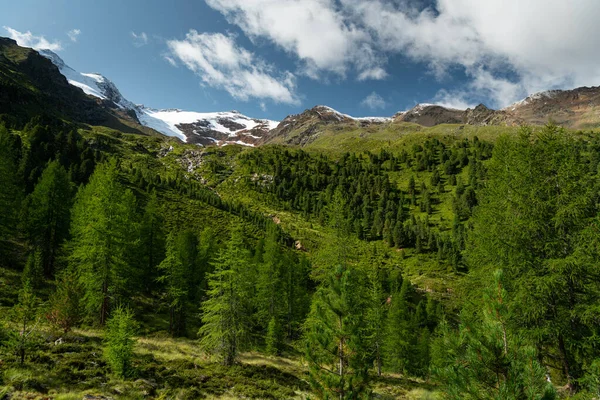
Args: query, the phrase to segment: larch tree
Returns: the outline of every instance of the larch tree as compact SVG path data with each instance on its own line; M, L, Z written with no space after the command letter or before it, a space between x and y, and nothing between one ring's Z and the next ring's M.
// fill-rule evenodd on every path
M158 281L164 285L169 309L169 331L172 335L176 336L182 333L183 322L189 289L189 275L182 258L181 249L177 246L178 236L175 232L171 232L167 239L166 256L159 266L160 274Z
M128 278L131 274L128 256L136 244L137 232L136 199L131 191L124 188L119 181L119 176L115 160L97 167L88 184L78 192L73 209L69 261L77 272L84 291L83 303L88 319L102 325L106 323L112 303L120 297L125 290Z
M463 311L457 332L444 323L441 328L442 335L435 342L437 360L433 369L444 393L444 398L452 400L472 399L491 400L499 399L508 400L530 399L535 400L550 400L556 397L554 387L546 379L546 369L540 364L535 346L530 345L521 335L510 328L509 323L512 311L509 305L508 294L504 287L502 271L496 271L483 297L483 307L474 315Z
M219 357L224 365L231 366L236 362L239 352L245 346L249 331L251 310L248 305L248 288L244 271L250 262L250 255L244 245L243 234L240 228L236 227L226 247L219 254L213 264L214 270L208 276L208 297L202 304L202 325L198 332L201 346Z
M567 386L577 389L577 381L582 376L585 359L581 357L584 344L596 334L596 323L588 318L600 297L599 274L596 261L600 252L597 244L598 212L593 177L588 174L582 143L559 128L549 125L537 134L526 128L521 131L519 138L502 137L497 141L491 162L488 166L488 179L474 212L474 228L467 250L469 264L473 266L473 278L485 279L493 269L504 269L507 289L514 294L510 299L515 304L510 323L520 329L544 351L542 357L559 362Z
M69 233L70 211L72 200L72 186L67 172L58 161L51 161L43 171L33 191L27 198L27 231L31 244L35 250L40 252L43 272L48 279L54 275L55 263L59 249Z
M364 303L360 295L360 283L357 271L352 268L339 265L331 269L327 279L323 281L313 299L311 310L305 324L306 357L309 363L309 374L311 386L317 395L323 399L332 399L336 398L341 400L367 398L370 391L368 375L369 359L365 336L362 312Z

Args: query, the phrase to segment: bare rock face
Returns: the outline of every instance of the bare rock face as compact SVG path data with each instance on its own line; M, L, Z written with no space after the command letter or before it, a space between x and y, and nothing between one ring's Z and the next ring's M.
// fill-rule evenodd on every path
M258 145L268 143L278 143L294 145L305 145L315 140L325 127L334 127L341 130L346 128L367 127L372 125L383 124L391 122L393 118L377 117L370 117L356 118L339 112L327 106L318 105L299 114L291 115L282 120L277 126L261 139L257 143Z
M396 117L396 121L410 122L429 127L445 123L458 124L463 123L464 119L464 111L431 104L418 104L418 105Z
M600 127L600 87L582 87L571 90L554 90L538 93L531 95L525 99L503 109L516 117L525 122L532 125L541 125L552 122L565 127L576 129L586 129Z

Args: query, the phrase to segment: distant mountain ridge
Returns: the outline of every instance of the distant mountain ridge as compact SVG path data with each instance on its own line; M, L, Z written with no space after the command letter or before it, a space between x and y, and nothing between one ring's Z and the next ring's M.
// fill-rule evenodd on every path
M171 109L158 110L142 105L137 105L124 98L114 83L99 73L83 73L76 71L70 67L54 52L47 50L40 50L40 54L52 61L66 78L70 84L83 90L87 94L113 103L116 107L134 114L140 124L168 136L175 136L186 142L205 145L219 145L233 143L245 145L253 145L278 124L277 121L249 118L236 111L225 112L203 113Z
M401 111L390 117L353 117L324 105L316 106L301 113L288 116L280 122L249 117L236 111L214 112L197 112L174 109L157 109L135 104L124 97L114 83L99 73L81 73L68 66L57 54L47 50L36 51L18 46L13 39L0 38L0 113L17 116L24 114L34 115L50 111L67 116L78 122L101 124L126 132L150 132L176 137L189 143L204 145L242 144L251 146L276 143L302 146L314 141L324 129L342 132L352 129L361 129L368 135L369 127L390 124L410 123L428 127L444 124L453 124L478 126L497 125L517 126L525 124L542 125L550 121L571 129L590 129L600 127L600 87L582 87L571 90L553 90L537 93L500 110L491 109L482 104L465 110L456 109L434 104L418 104L409 110Z

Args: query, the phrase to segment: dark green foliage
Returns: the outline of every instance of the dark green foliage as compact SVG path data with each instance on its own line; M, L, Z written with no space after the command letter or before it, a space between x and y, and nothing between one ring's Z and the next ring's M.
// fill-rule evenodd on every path
M510 299L513 312L510 323L517 327L541 349L543 359L552 360L562 369L563 378L571 388L575 388L587 361L598 356L598 350L585 344L597 336L597 324L589 318L590 312L595 312L600 297L599 272L596 263L599 255L598 238L598 210L596 178L588 173L586 165L588 156L580 142L554 126L548 126L537 136L525 128L518 139L503 137L498 140L488 174L488 181L475 212L473 241L468 250L472 265L476 267L477 276L483 276L496 267L505 270L507 290L514 294Z
M423 231L412 239L411 232L403 232L405 222L413 210L409 206L418 206L419 211L433 214L439 201L434 193L444 194L444 179L436 166L442 163L448 166L447 174L456 180L455 174L460 172L472 159L474 175L470 181L469 191L461 199L460 208L454 210L466 219L476 204L475 187L485 175L485 169L481 161L490 158L492 145L478 140L459 141L450 146L436 139L426 139L424 146L416 145L410 153L403 153L398 156L385 151L379 153L345 154L337 161L322 154L314 155L303 151L275 148L241 154L241 160L255 177L251 182L257 190L268 195L268 200L278 206L298 211L308 218L314 218L326 224L327 209L331 204L335 193L341 193L345 204L341 214L348 219L350 231L360 239L373 240L384 239L390 246L405 247L415 247L420 243L419 252L432 252L437 251L423 243L430 233ZM411 175L406 192L399 189L390 179L391 173L399 170L433 171L429 189L424 182L417 183L415 176Z
M26 227L30 242L40 257L41 266L46 277L52 277L55 269L55 264L61 244L68 237L71 203L71 184L66 170L56 161L51 161L44 170L32 193L27 198L26 214L27 218Z
M366 311L365 324L366 339L369 348L370 356L373 360L378 375L381 375L383 362L382 357L385 335L385 323L387 298L384 291L382 277L381 263L375 248L373 248L373 252L368 266L366 296L367 307Z
M169 305L169 330L171 334L175 336L181 335L185 332L186 313L190 292L195 288L190 284L195 281L192 278L196 268L197 244L197 239L193 233L189 231L185 231L179 234L173 232L168 236L167 241L166 256L159 266L161 274L158 280L165 286L167 301Z
M125 189L120 183L115 161L98 166L88 184L79 191L73 209L73 217L71 231L72 239L69 245L71 252L69 262L78 275L84 291L83 303L88 321L104 325L110 312L111 304L123 294L128 280L131 276L129 255L134 247L137 233L136 200L131 191Z
M159 277L156 274L158 266L165 256L165 246L164 219L163 215L156 192L152 192L145 207L140 228L139 257L140 260L138 276L140 281L143 282L143 289L149 291L154 287L152 283Z
M274 355L278 355L281 350L281 341L282 335L281 328L277 319L273 316L269 322L267 329L266 342L266 349L267 354Z
M502 273L498 271L488 289L484 301L483 308L477 316L462 314L458 332L451 329L445 323L440 330L442 335L436 343L438 359L435 372L447 399L497 399L510 400L527 399L548 400L556 398L556 394L552 385L546 381L546 370L540 365L535 347L530 345L518 334L513 333L507 325L513 311L508 307L507 293L503 286Z
M317 396L324 399L354 399L367 398L370 391L368 381L369 358L364 335L364 325L362 309L364 303L360 296L358 271L339 265L331 270L326 280L322 283L314 297L310 313L307 319L305 328L306 356L310 369L310 382Z
M33 289L37 289L42 285L43 281L43 264L41 251L37 250L30 253L27 260L22 276L22 282L25 284L27 281Z
M233 365L237 359L239 351L245 347L250 325L249 291L252 282L247 281L250 258L249 252L245 248L242 232L238 229L234 229L230 240L226 248L222 250L213 264L215 270L208 275L208 299L202 303L202 326L199 331L200 341L202 347L218 356L225 365Z
M414 373L414 369L412 364L415 358L413 354L414 346L414 326L412 323L412 286L408 280L403 279L401 289L393 293L389 300L389 308L385 325L385 338L383 344L383 356L385 367L391 371L409 374Z
M294 268L289 263L281 249L277 230L271 229L268 234L263 254L258 264L258 270L255 300L256 308L256 319L262 331L266 334L267 348L272 349L268 352L277 352L280 347L283 331L280 329L286 312L286 303L289 299L285 294L286 289L285 280L286 270Z
M0 124L0 188L0 209L3 211L0 214L0 240L7 240L15 235L18 221L20 204L23 196L23 188L22 181L19 180L18 167L20 161L21 145L19 137L8 132L4 125ZM4 246L1 246L0 251L3 251Z
M115 375L122 378L130 376L132 372L132 367L131 363L133 358L135 341L134 337L136 329L136 325L133 314L130 309L122 306L118 306L111 312L111 316L108 320L106 330L104 342L104 357L106 361Z

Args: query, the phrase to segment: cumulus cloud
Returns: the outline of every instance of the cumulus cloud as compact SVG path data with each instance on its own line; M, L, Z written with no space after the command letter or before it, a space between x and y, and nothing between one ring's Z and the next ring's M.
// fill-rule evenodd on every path
M33 34L29 31L23 33L16 30L10 27L4 26L4 28L8 34L10 38L16 41L20 46L33 48L37 50L47 49L53 51L58 51L62 50L62 45L60 41L50 41L46 39L43 35L38 36Z
M384 99L378 94L374 91L372 93L367 96L361 101L361 105L368 108L372 110L381 109L385 108L386 107L386 103Z
M318 78L324 71L344 77L353 70L358 80L383 79L387 76L386 63L390 56L400 55L426 64L435 77L443 82L452 68L461 68L470 79L470 83L461 91L465 99L486 97L491 106L503 106L532 92L553 88L600 84L600 26L597 22L600 4L597 0L560 0L549 2L545 0L436 0L428 5L424 1L384 0L206 0L209 5L224 14L228 21L239 26L252 40L265 39L299 58L308 76Z
M77 42L78 38L78 37L81 33L81 30L77 29L73 29L69 31L68 30L67 34L69 38L72 42Z
M368 33L345 18L344 14L337 9L335 0L207 0L208 5L223 13L230 22L239 26L251 39L266 38L284 50L296 56L302 61L304 71L309 77L316 78L320 77L322 71L345 76L351 67L357 68L359 73L363 73L363 78L380 79L386 76L382 68L383 58L373 50L369 44L370 38ZM367 69L375 71L379 67L379 72L364 73Z
M141 47L147 44L148 44L148 37L146 33L142 32L138 34L132 31L131 34L132 39L133 37L133 42L134 46L139 47Z
M239 100L246 101L251 98L262 99L269 99L277 103L292 104L296 105L300 103L295 93L295 76L289 72L277 73L272 66L256 56L251 52L237 45L233 36L216 33L200 33L191 29L184 40L171 40L167 42L170 52L170 57L178 61L199 76L204 84L217 88L226 90L230 95Z

